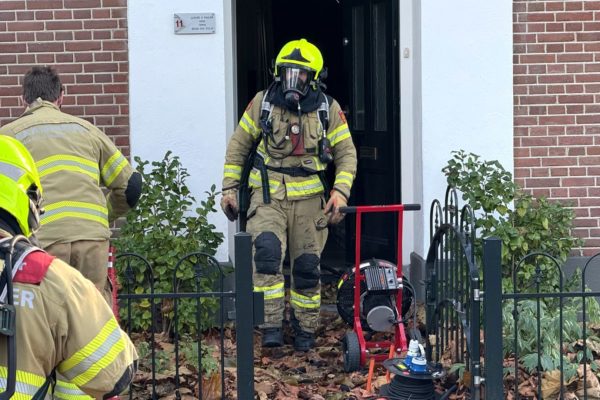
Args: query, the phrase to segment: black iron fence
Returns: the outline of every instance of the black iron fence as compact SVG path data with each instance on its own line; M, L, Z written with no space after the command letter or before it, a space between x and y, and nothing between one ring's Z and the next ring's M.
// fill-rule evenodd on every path
M448 188L443 206L437 199L433 202L430 211L430 235L431 243L426 260L427 276L426 299L426 323L429 342L427 349L427 359L436 362L451 360L454 365L461 365L465 373L473 377L469 383L473 399L478 399L481 380L480 351L479 331L480 327L480 314L478 310L481 299L479 274L473 250L475 235L473 212L469 206L459 207L457 193L453 188Z
M151 264L140 254L124 253L117 255L116 267L124 273L125 279L121 279L121 289L118 296L122 324L131 336L137 339L140 356L140 371L147 376L142 383L132 384L128 394L121 399L157 399L167 391L175 394L175 398L180 399L184 393L202 399L209 384L207 399L226 398L226 363L236 365L235 379L238 399L250 399L254 397L253 352L253 328L262 322L264 315L263 293L253 293L251 254L251 234L240 233L235 236L235 289L225 290L226 272L214 257L200 252L188 254L181 258L172 271L172 283L170 292L156 290L157 276ZM218 358L203 343L203 333L209 328L216 329ZM235 330L234 354L226 354L233 349L226 350L225 339L227 326L233 323ZM207 362L218 364L211 364L219 378L219 383L206 377ZM168 362L158 355L164 353L165 342L169 347ZM193 271L193 279L183 279L183 271ZM227 302L236 304L233 311L227 311ZM209 326L202 326L206 320L212 321ZM169 368L165 368L164 362L169 363ZM186 380L182 375L186 372Z
M511 271L512 290L502 289L499 283L503 279L501 265L495 265L494 260L499 258L501 247L499 240L491 239L487 241L487 257L484 261L485 303L488 307L484 312L487 347L500 346L511 359L505 363L497 354L492 361L487 360L486 377L486 391L493 393L507 391L516 399L525 399L530 397L519 390L520 376L526 374L531 376L535 384L533 391L538 399L549 398L565 399L569 398L590 399L600 397L600 388L596 374L600 369L595 360L598 355L598 305L596 298L600 297L600 292L591 290L587 286L588 274L598 272L600 254L591 257L583 267L580 276L567 280L560 262L547 253L535 252L529 254L517 263ZM526 268L534 272L525 284L519 282L519 277ZM595 327L590 322L590 313L595 313ZM504 397L491 395L492 399Z
M426 259L427 275L427 303L428 359L445 363L463 370L463 383L468 387L472 399L565 399L569 398L590 399L600 397L600 385L596 375L600 370L600 364L593 359L600 354L600 340L598 320L600 313L596 298L600 298L600 292L589 290L587 277L600 267L600 254L591 257L583 267L580 275L576 274L567 281L561 263L547 253L533 252L517 262L508 274L502 264L502 244L499 238L480 239L476 236L473 212L468 206L459 207L457 193L448 187L444 204L434 200L430 212L431 245ZM523 374L527 374L528 391L523 390ZM595 313L596 325L590 326L590 312Z

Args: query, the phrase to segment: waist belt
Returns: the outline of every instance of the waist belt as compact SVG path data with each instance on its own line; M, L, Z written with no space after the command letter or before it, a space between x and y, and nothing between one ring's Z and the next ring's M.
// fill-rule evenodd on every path
M264 164L262 157L257 157L254 161L254 165L261 172L261 176L263 195L263 200L266 204L270 204L270 196L267 170L269 170L294 177L308 177L317 174L324 188L325 194L325 199L329 200L329 185L326 178L325 171L313 171L305 169L301 167L272 167Z
M267 169L272 171L282 173L294 177L307 177L321 173L318 171L311 171L301 167L276 167L266 166Z

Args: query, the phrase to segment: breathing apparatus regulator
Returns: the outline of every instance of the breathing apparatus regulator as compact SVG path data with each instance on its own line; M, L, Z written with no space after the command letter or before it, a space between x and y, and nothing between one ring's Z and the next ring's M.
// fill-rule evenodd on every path
M283 46L276 58L274 76L275 84L280 83L284 94L285 101L289 109L297 109L299 123L291 125L289 130L286 134L285 140L289 140L289 134L297 135L302 133L300 122L302 113L301 100L308 94L309 90L317 91L322 85L320 80L326 76L326 70L323 66L323 58L318 48L304 39L289 42ZM321 137L318 143L318 154L320 162L327 164L333 161L331 144L326 135L329 123L329 101L326 95L320 92L320 96L325 99L317 109L321 128ZM272 126L261 123L261 128L266 129L272 133ZM274 144L281 146L282 143ZM294 148L290 154L296 150Z

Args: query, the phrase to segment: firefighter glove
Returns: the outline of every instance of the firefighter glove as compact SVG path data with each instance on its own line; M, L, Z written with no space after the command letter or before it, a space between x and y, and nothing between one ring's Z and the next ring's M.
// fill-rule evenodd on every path
M220 204L223 211L227 217L231 221L235 221L238 217L239 210L237 197L237 193L238 193L237 189L226 189L228 190L223 190Z
M328 223L334 225L342 221L345 215L339 211L339 208L347 206L347 200L345 196L340 192L336 190L332 190L330 194L330 198L325 207L325 214L328 215Z

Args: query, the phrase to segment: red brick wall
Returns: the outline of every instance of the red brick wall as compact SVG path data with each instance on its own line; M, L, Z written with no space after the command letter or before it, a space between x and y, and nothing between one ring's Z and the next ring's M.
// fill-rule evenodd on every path
M565 1L513 0L514 57L514 114L515 178L519 185L534 194L572 203L577 214L575 234L585 239L586 243L580 254L588 256L600 251L600 10L600 1Z
M25 72L34 65L48 65L56 68L66 89L63 111L86 119L100 128L112 138L125 154L129 155L128 61L127 34L127 0L0 0L0 126L19 116L24 111L20 101L22 78Z

